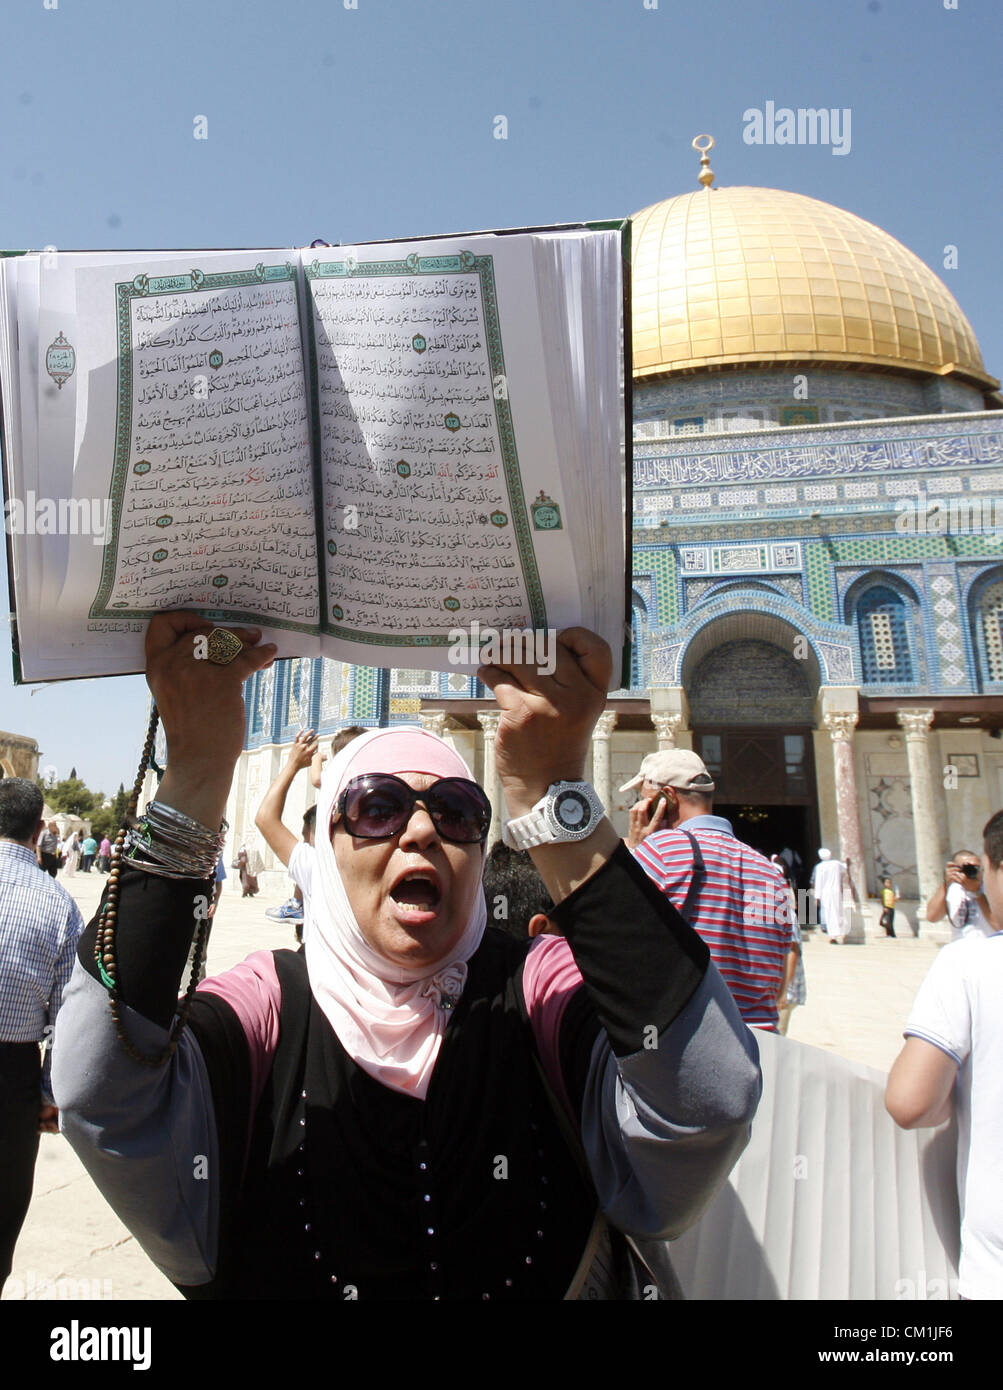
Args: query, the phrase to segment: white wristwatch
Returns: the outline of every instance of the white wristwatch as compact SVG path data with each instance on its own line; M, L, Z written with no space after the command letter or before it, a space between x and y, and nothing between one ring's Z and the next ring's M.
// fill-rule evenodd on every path
M605 814L605 808L594 788L587 782L562 781L550 785L545 795L528 814L505 823L502 834L503 842L511 848L522 850L545 844L583 840L592 834Z

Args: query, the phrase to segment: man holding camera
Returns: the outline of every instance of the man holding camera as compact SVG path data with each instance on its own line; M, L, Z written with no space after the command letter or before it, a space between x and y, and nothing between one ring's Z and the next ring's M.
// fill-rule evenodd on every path
M990 929L988 939L972 925L971 939L941 949L918 993L905 1028L905 1044L890 1072L884 1104L894 1120L903 1129L935 1127L956 1115L958 1124L957 1180L961 1221L961 1255L959 1265L959 1292L962 1299L1003 1299L1003 1213L998 1172L1003 1120L1003 1090L999 1082L999 1061L1003 1045L1003 934ZM997 812L984 827L984 854L975 877L962 871L974 857L967 852L956 854L947 871L957 868L964 884L948 877L943 896L949 903L953 888L984 904L978 911L989 923L1003 921L1003 812ZM938 892L928 905L928 917L937 904Z
M998 928L983 888L982 867L979 857L969 850L957 851L946 867L944 882L931 897L926 908L926 920L936 922L947 916L952 926L952 942L973 936L992 937Z

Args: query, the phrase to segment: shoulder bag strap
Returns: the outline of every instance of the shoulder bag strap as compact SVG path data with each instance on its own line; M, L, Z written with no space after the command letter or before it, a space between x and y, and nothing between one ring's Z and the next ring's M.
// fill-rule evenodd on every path
M698 841L692 833L680 828L682 833L690 843L693 855L693 866L690 883L687 890L686 896L679 910L680 914L688 925L692 925L690 918L690 911L697 895L706 878L706 869Z

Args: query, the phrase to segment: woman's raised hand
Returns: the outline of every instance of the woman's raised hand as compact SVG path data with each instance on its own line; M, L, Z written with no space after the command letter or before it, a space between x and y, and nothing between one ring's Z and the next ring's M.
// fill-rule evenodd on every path
M494 691L501 713L495 744L496 767L505 792L511 817L527 813L553 782L582 780L592 731L605 704L612 664L609 646L600 636L584 628L569 628L557 634L547 633L552 648L545 666L537 662L481 667L477 676Z
M233 769L243 747L245 720L242 684L251 674L270 665L277 653L274 645L259 646L262 630L255 628L227 628L243 641L243 650L226 666L208 660L205 640L215 625L187 610L160 614L151 620L146 637L147 680L160 713L168 743L168 770L158 794L160 799L213 828L222 818Z

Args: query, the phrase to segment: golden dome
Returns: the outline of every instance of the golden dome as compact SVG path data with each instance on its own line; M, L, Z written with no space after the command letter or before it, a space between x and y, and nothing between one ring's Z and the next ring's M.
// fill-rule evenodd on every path
M987 375L973 330L949 290L919 258L882 229L830 204L789 191L749 187L727 187L676 196L643 209L633 218L632 261L633 364L635 380L726 365L802 362L903 370L956 377L985 389L999 385Z

